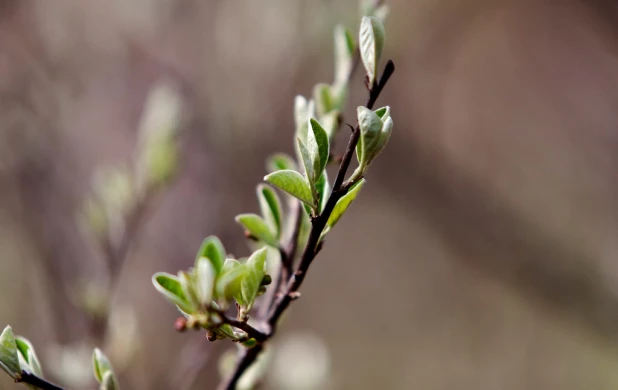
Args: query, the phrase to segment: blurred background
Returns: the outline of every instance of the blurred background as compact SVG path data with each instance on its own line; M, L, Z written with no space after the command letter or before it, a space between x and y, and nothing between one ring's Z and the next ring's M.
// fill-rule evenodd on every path
M293 304L275 342L265 389L561 389L618 389L618 43L618 6L610 0L391 0L385 54L398 68L377 105L391 105L396 128L385 153L373 164L362 194L332 233L303 286L303 298ZM265 173L263 161L274 152L292 153L294 95L309 95L314 83L332 80L332 28L339 22L356 31L360 18L357 1L230 0L226 1L164 0L77 1L1 0L0 13L0 326L7 324L34 343L47 376L72 388L95 388L89 364L93 344L103 347L114 363L124 389L215 389L219 356L234 345L227 342L208 343L201 333L176 334L172 323L179 313L152 288L151 274L161 270L173 273L190 266L203 238L216 233L235 256L248 255L241 228L234 223L234 215L259 210L253 190ZM93 189L93 179L100 167L130 165L140 144L139 125L149 93L160 84L173 85L182 102L181 152L177 178L155 196L130 241L109 301L98 302L98 290L108 288L105 254L80 228L80 214ZM354 122L354 109L366 99L360 71L353 80L346 121ZM96 314L99 306L111 307L112 317L104 324ZM8 377L0 376L0 389L15 388Z

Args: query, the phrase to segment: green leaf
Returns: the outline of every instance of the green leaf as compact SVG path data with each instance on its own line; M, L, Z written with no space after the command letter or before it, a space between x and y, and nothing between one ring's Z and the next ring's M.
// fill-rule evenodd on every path
M361 22L360 33L360 52L362 61L366 70L369 81L369 85L372 86L377 80L378 65L384 44L385 36L384 26L378 18L364 16Z
M329 140L332 140L336 133L339 127L340 115L340 110L333 110L320 118L321 123L328 136Z
M329 139L328 135L324 129L317 120L311 118L309 123L311 127L314 138L316 142L318 162L319 162L318 169L314 173L316 176L317 180L324 170L327 164L329 157L330 150ZM311 151L311 147L309 152L316 153Z
M257 185L257 194L262 214L271 231L275 233L276 238L280 238L282 227L282 211L280 199L275 191L270 187L263 184Z
M267 161L266 168L269 173L275 172L281 170L298 170L295 162L290 156L280 153L270 156Z
M267 251L266 253L267 248L261 248L252 254L245 265L247 270L241 283L241 294L245 303L246 311L250 310L254 302L261 284L261 282L265 274L265 269L264 271Z
M10 376L14 379L18 379L21 375L21 371L15 337L10 326L6 326L2 333L0 335L0 368L6 372Z
M362 179L351 188L346 195L341 198L337 203L332 212L329 218L327 223L332 229L335 225L341 217L346 211L350 205L356 198L360 190L363 186L366 180Z
M347 84L353 65L353 60L354 52L356 49L356 44L350 30L341 25L337 25L334 30L335 64L335 84L339 84L343 85Z
M241 295L241 282L244 276L246 269L244 265L233 259L228 259L226 262L222 273L217 280L216 285L216 294L218 298L222 298L226 300L232 298L238 298L237 301L242 300ZM239 305L243 303L239 301Z
M178 274L178 279L180 283L184 296L192 308L196 308L199 306L199 302L196 289L194 276L184 271L180 271Z
M264 180L292 196L311 206L313 205L313 199L311 189L308 182L304 179L302 175L295 171L289 170L282 170L270 174L264 177Z
M315 168L313 156L312 157L311 153L300 138L297 138L297 143L300 154L305 170L305 176L310 188L312 196L314 200L316 191L315 188Z
M331 90L331 86L325 83L316 84L313 90L313 97L315 104L316 113L318 117L320 117L331 111L334 107L333 106L333 98Z
M103 380L101 384L101 390L119 390L119 387L116 379L113 373L111 372L106 372L103 378Z
M15 339L17 349L21 358L26 363L27 367L21 367L22 369L35 375L41 377L43 377L40 363L33 347L29 340L23 337L19 336Z
M226 258L226 253L224 247L219 238L213 235L208 237L204 240L196 257L196 264L199 259L203 257L207 258L211 261L214 268L217 274L220 273Z
M376 113L360 105L357 109L358 122L361 132L360 139L356 149L359 162L362 165L368 165L370 162L369 158L378 144L380 139L380 134L383 124L381 119Z
M163 272L153 274L152 280L154 287L171 302L179 307L184 313L192 313L196 309L191 306L184 295L180 281L176 276Z
M94 375L98 383L101 383L101 390L118 390L119 387L114 374L113 369L107 357L97 348L95 348L93 354L92 361L93 359L93 367Z
M211 261L207 257L203 257L198 260L195 268L196 274L196 284L195 291L196 289L199 303L202 307L210 307L215 283L216 272Z
M317 189L319 198L319 211L322 212L325 206L331 191L330 184L328 178L327 171L325 170L316 184Z
M236 221L244 227L251 235L260 240L271 246L278 247L279 243L275 234L269 227L265 220L257 214L241 214L236 217Z

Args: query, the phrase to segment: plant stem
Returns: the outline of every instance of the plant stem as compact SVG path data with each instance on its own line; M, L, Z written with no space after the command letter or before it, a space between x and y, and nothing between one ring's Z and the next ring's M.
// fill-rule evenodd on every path
M22 371L20 378L15 381L17 383L29 384L43 390L64 390L64 389L35 375L27 372L26 371Z
M293 300L298 297L298 292L310 266L322 246L320 238L330 216L339 200L347 193L349 189L357 181L344 183L345 177L355 151L360 135L360 128L358 123L350 138L336 177L331 194L321 214L312 219L309 237L299 263L294 273L289 276L284 292L273 297L274 305L265 321L270 325L270 331L266 338L259 344L252 348L243 350L240 355L234 371L230 377L220 385L219 390L234 390L238 381L244 373L254 362L263 348L263 343L272 337L275 333L278 321ZM365 105L367 109L372 109L385 86L395 70L393 62L389 60L379 81L370 88L368 101Z

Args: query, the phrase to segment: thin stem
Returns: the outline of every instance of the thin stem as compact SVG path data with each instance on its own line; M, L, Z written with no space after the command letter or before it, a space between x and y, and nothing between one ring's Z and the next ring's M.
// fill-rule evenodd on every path
M31 385L43 390L64 390L64 389L35 375L22 370L20 378L15 381L17 383L21 383Z
M259 343L265 340L269 337L269 334L262 332L246 322L225 316L223 318L223 322L229 325L237 328L247 333L248 337L256 339Z
M312 219L309 237L296 270L289 278L283 293L274 295L274 304L266 321L270 327L270 332L264 340L265 341L273 337L280 317L294 299L298 297L298 292L309 268L314 259L323 246L320 238L330 216L338 202L355 182L348 182L344 183L345 177L353 156L360 136L360 128L357 124L350 138L339 168L334 184L333 189L321 214ZM236 384L243 374L254 362L263 348L263 342L254 347L243 351L239 357L237 364L233 373L219 388L219 390L232 390L236 388ZM393 62L389 60L379 81L370 88L368 101L365 105L368 109L372 109L385 86L395 70Z

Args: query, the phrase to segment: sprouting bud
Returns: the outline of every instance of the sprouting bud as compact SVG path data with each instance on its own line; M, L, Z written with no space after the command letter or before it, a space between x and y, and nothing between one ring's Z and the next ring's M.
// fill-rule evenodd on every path
M176 319L174 323L174 328L179 332L185 332L187 329L187 321L185 317L180 317Z

